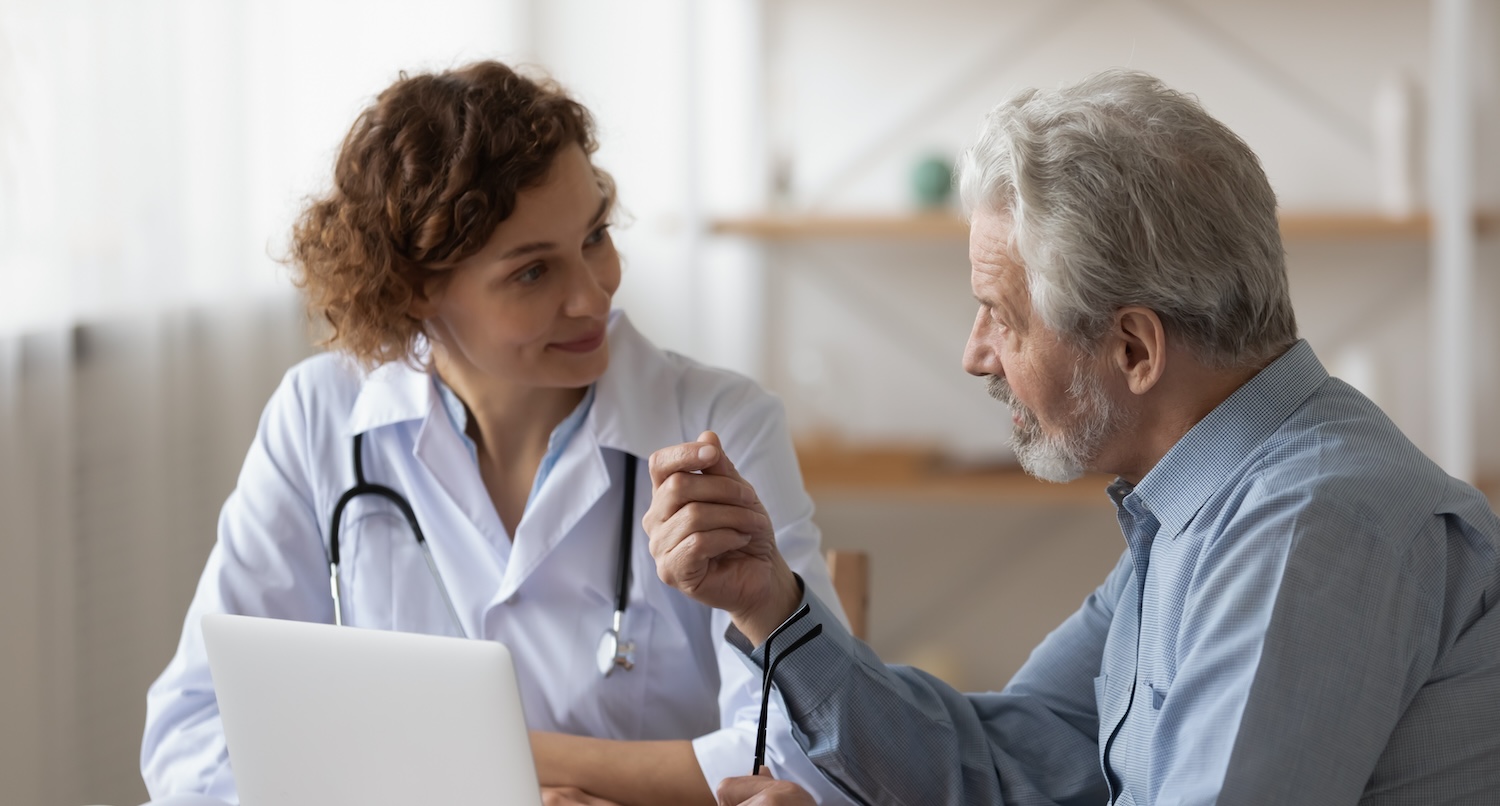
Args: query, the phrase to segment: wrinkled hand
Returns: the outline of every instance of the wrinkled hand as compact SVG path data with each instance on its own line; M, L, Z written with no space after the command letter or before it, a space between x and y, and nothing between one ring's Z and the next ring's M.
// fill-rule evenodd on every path
M595 797L574 787L542 787L542 798L543 806L606 806L619 806L615 802Z
M771 778L768 768L762 767L758 775L724 779L715 795L719 806L816 806L816 802L808 792L796 784Z
M753 487L738 473L713 432L704 432L699 441L661 449L652 455L649 462L654 499L642 522L662 581L709 606L727 611L747 638L756 644L790 615L802 598L795 578L776 547L772 522Z

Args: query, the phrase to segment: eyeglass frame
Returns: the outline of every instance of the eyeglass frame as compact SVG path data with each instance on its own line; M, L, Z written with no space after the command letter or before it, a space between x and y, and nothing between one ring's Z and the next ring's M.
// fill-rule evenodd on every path
M821 623L816 625L773 658L772 645L774 639L810 613L811 607L804 603L796 612L768 635L763 645L765 658L763 670L762 693L755 749L754 765L750 775L757 775L764 764L766 746L768 709L775 666L796 650L821 634L823 627Z

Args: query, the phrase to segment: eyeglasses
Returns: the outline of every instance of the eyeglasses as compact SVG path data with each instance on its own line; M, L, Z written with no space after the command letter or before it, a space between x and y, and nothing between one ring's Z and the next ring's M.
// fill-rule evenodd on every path
M767 730L767 721L769 700L775 666L796 650L822 633L823 625L819 624L804 634L773 658L772 653L772 642L782 633L810 612L810 606L805 604L770 634L764 642L765 658L762 693L754 761L751 775L756 775L764 764Z

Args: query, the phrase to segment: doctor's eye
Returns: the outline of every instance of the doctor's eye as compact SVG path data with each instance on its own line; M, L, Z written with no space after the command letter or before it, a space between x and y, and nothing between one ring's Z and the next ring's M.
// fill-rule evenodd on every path
M538 263L527 267L513 274L510 279L522 284L531 284L541 279L545 275L547 268L545 263Z
M598 245L603 242L608 234L610 224L603 224L591 232L584 242L585 247Z

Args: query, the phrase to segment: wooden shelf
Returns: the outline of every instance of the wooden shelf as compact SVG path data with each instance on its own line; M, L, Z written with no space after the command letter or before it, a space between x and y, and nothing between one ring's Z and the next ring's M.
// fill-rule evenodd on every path
M816 439L798 441L796 448L806 489L815 497L878 498L887 501L953 501L967 503L1007 503L1068 506L1089 505L1111 507L1106 490L1114 477L1094 473L1067 484L1046 483L1031 477L1014 464L980 466L955 464L935 448L916 444L863 445ZM1481 478L1475 486L1494 502L1500 503L1500 478Z
M930 214L837 216L831 215L776 215L714 220L711 225L711 232L772 240L790 240L820 238L853 238L940 239L967 238L969 224L959 216L937 213Z
M895 498L906 500L949 500L975 502L1110 506L1105 489L1113 478L1094 474L1065 485L1037 481L1014 465L978 466L956 464L944 458L938 450L917 445L853 445L816 441L799 442L797 452L807 490L816 497L876 497L887 500Z
M767 240L846 239L955 239L967 237L968 223L956 215L938 213L904 215L773 215L718 219L711 222L711 231L717 234L736 235ZM1392 217L1374 213L1289 213L1281 215L1281 226L1284 238L1295 239L1424 239L1432 235L1431 219L1425 214L1404 217ZM1500 230L1500 214L1482 213L1476 216L1476 232L1484 234Z

